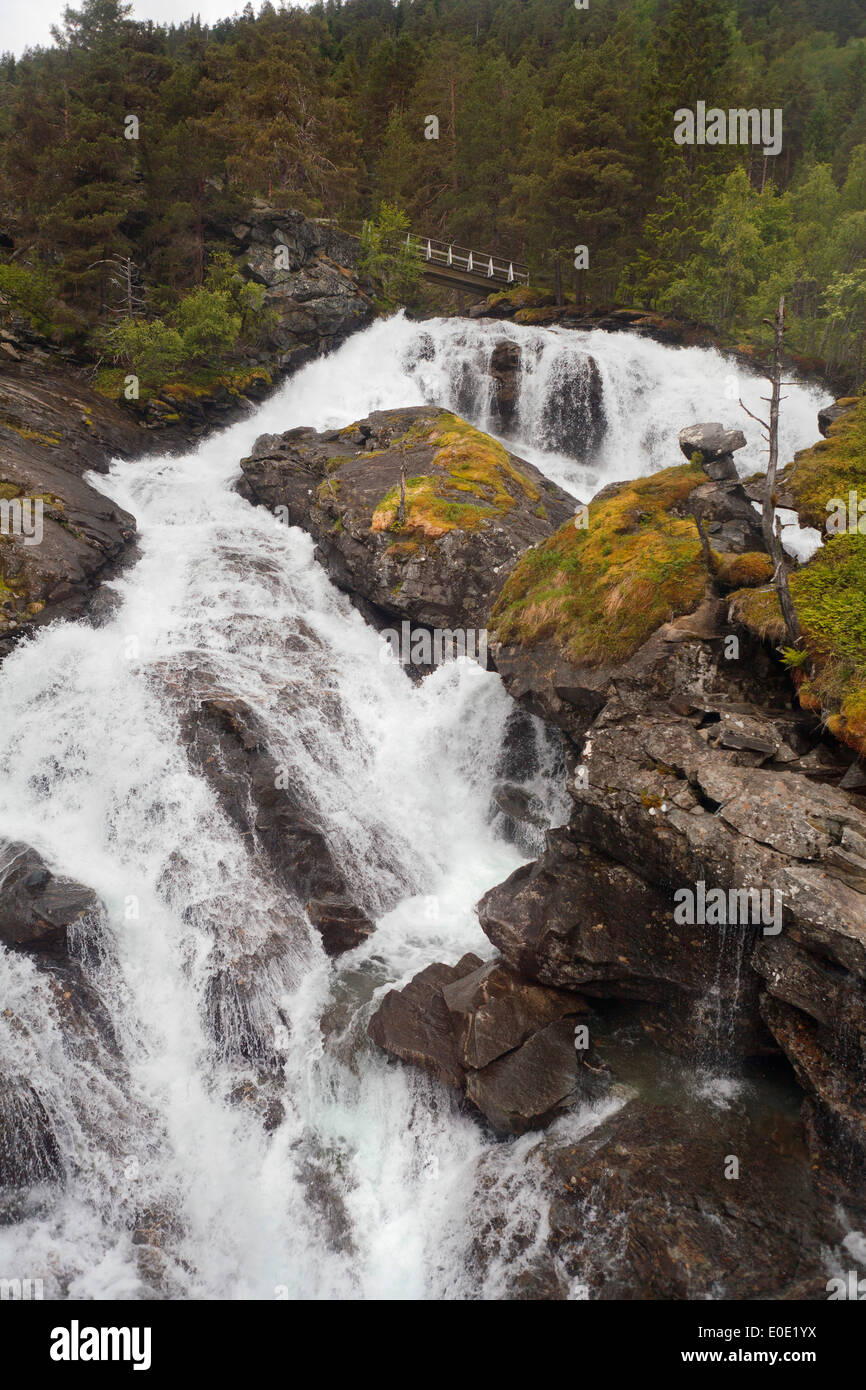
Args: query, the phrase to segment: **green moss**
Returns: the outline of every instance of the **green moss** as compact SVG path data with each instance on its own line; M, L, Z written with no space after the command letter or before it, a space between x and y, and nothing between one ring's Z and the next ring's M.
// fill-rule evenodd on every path
M124 392L127 376L135 374L127 367L100 368L94 382L94 390L103 397L123 403L146 405L159 400L164 404L181 404L205 400L220 390L225 390L240 399L255 384L272 385L272 376L265 368L207 369L192 370L181 380L151 381L139 379L139 398L127 403Z
M615 495L589 505L589 527L579 528L571 521L523 556L508 579L492 612L492 627L499 641L529 645L551 638L571 661L588 665L627 658L672 613L691 612L705 594L706 578L699 539L692 518L676 514L695 487L706 479L703 470L691 463L624 485Z
M489 296L486 302L486 308L491 309L505 305L519 310L524 309L534 309L549 306L555 304L555 296L549 291L525 285L520 285L507 290L497 292Z
M61 437L56 431L50 434L44 433L26 426L18 417L5 413L0 416L0 423L6 427L12 430L25 440L39 443L44 447L57 447L61 441Z
M866 493L866 397L860 399L855 408L831 425L828 437L797 456L796 460L779 474L779 481L792 495L802 525L814 526L824 533L830 512L831 499L840 499L847 505L849 492L853 490L863 497Z
M765 552L749 552L742 554L721 554L712 551L713 572L722 584L732 589L754 587L768 583L773 577L773 566L770 558Z
M831 732L843 742L866 754L866 536L844 535L831 539L807 565L790 575L790 589L803 631L809 663L798 664L792 671L802 705L821 714ZM779 644L785 640L785 629L774 588L740 591L732 595L731 616L761 637Z
M514 465L503 446L456 415L443 412L434 418L418 420L401 438L393 441L392 448L402 443L408 448L424 445L436 448L431 465L441 471L409 478L406 482L405 521L401 528L398 524L400 489L398 485L389 490L374 512L371 530L378 531L418 532L434 540L454 530L474 531L505 514L516 504L513 490L518 489L532 501L538 501L540 493L530 478ZM473 499L464 501L462 493Z
M803 705L821 715L831 733L861 753L866 753L866 535L844 533L836 536L824 534L825 544L807 564L790 574L790 590L803 631L805 660L786 659ZM837 497L847 502L849 491L866 496L866 399L861 399L855 409L831 426L829 437L801 455L780 475L793 496L802 521L825 530L830 499ZM781 645L787 635L774 588L755 590L741 589L731 596L731 617L765 639Z

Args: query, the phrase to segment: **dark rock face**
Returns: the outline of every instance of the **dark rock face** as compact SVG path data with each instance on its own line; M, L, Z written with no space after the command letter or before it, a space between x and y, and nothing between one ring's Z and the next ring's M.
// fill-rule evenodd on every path
M141 430L124 413L68 374L59 371L45 352L35 351L0 367L0 494L5 512L0 520L0 657L21 635L56 617L78 617L85 612L101 579L112 575L134 539L136 520L82 479L87 470L106 472L112 456L142 453Z
M818 414L819 432L825 437L829 436L830 426L856 406L856 398L843 398L823 408Z
M543 1127L561 1111L581 1099L591 1099L603 1093L609 1083L606 1072L591 1049L575 1049L574 1019L587 1013L587 1005L576 995L533 985L497 960L484 964L470 954L453 967L436 964L419 973L402 991L390 991L370 1021L370 1038L392 1055L425 1068L441 1081L460 1090L499 1134L518 1134Z
M37 852L20 843L4 843L0 849L0 877L3 883L0 898L0 942L9 949L38 953L59 960L68 955L70 930L85 927L99 918L104 910L99 898L87 888L69 879L54 877Z
M49 1117L37 1092L21 1078L0 1077L0 1190L26 1188L39 1183L61 1181L64 1174L63 1163Z
M98 952L97 934L104 907L96 893L71 879L54 876L36 850L18 842L0 842L0 946L31 958L49 984L55 1016L76 1055L83 1058L116 1053L117 1045L110 1018L99 996L82 969L81 956L89 951ZM64 1169L51 1119L35 1086L25 1076L0 1075L0 1189L24 1188L35 1183L63 1180Z
M483 628L504 576L519 556L574 513L576 503L529 464L501 450L494 455L500 464L496 482L469 489L442 461L441 429L456 419L435 406L376 413L347 429L322 433L304 428L258 439L252 455L241 462L243 478L237 489L248 499L273 509L285 506L290 523L306 528L318 541L318 553L335 583L391 615L432 628ZM455 507L471 504L482 509L481 520L466 528L424 516L402 529L387 526L381 518L383 499L399 490L402 467L408 479L428 478ZM488 449L493 442L461 421L457 422L466 448Z
M422 1067L444 1084L460 1088L463 1083L463 1070L449 1013L442 994L443 987L477 970L481 965L480 958L468 953L454 967L438 963L426 967L401 990L390 990L371 1019L368 1031L372 1040L395 1057Z
M299 791L286 785L254 713L242 701L217 689L207 673L193 667L181 672L176 685L188 701L181 723L191 758L212 784L227 815L265 858L278 881L303 904L314 926L320 931L326 952L333 955L355 947L375 929L372 922L348 897L345 880L333 856L327 837L310 807L303 804Z
M848 1200L866 1202L866 1113L861 1100L866 1050L866 812L862 798L838 785L844 770L808 715L793 708L787 683L762 649L740 632L735 659L728 659L725 605L714 601L695 614L666 625L619 669L572 673L570 688L561 659L539 690L531 684L538 651L513 658L536 710L559 699L561 711L576 709L570 732L582 740L582 761L568 784L575 806L567 829L549 833L546 853L486 895L478 907L482 927L512 967L542 984L642 1001L641 1018L652 1037L667 1048L692 1053L702 1039L710 1054L759 1054L776 1044L787 1054L807 1095L806 1117L817 1173ZM697 912L698 894L721 889L722 915ZM695 911L677 913L686 893Z
M604 1122L577 1145L547 1142L543 1157L551 1176L550 1243L559 1266L598 1299L827 1299L826 1248L843 1236L832 1211L812 1190L797 1126L778 1118L755 1126L734 1115L684 1115L679 1109L635 1100ZM739 1162L739 1178L729 1177L731 1155Z
M517 411L520 392L521 350L520 345L508 339L501 339L495 345L490 361L490 375L493 381L493 392L491 400L491 410L505 428L511 424Z
M591 458L602 442L606 428L602 378L595 359L590 354L571 354L563 357L557 365L542 417L541 430L546 447L579 459Z
M373 318L372 299L360 288L355 274L360 242L325 224L317 223L292 210L281 212L259 202L232 230L239 247L239 268L246 277L266 287L265 308L273 311L277 321L267 336L266 346L280 371L293 369L313 357L337 346L347 335Z

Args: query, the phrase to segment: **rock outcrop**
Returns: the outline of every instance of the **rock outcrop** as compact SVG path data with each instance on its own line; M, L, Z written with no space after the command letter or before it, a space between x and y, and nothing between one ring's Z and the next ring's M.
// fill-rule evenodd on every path
M250 457L243 460L239 491L251 501L285 511L285 519L308 530L318 542L318 554L335 582L384 613L433 629L483 629L504 576L522 554L573 514L576 503L535 469L459 418L434 406L375 413L339 431L300 429L260 437Z
M29 958L47 983L51 1008L61 1026L66 1045L81 1061L114 1055L117 1045L110 1017L82 967L84 955L98 956L101 947L99 931L104 908L96 893L73 880L53 874L37 851L21 843L0 841L0 947ZM52 1122L35 1082L20 1074L0 1074L0 1190L20 1188L36 1183L61 1180L65 1172ZM12 1028L21 1027L10 1007L4 1013Z
M743 431L726 429L720 422L692 425L680 431L679 442L681 450L690 461L695 454L699 455L704 466L710 477L716 480L736 479L737 472L733 456L735 452L745 447L747 442Z
M302 905L330 956L354 948L374 931L374 923L349 897L346 882L313 807L308 804L299 787L290 785L284 769L279 767L260 722L253 710L237 697L220 689L216 675L192 660L185 668L167 672L168 684L181 706L181 727L191 761L209 781L227 815L243 834L252 854L262 854L277 882Z
M113 573L134 541L136 520L83 479L87 471L106 472L113 455L130 457L143 451L143 435L133 420L54 363L39 349L2 363L0 383L0 656L7 652L15 639L56 617L77 617L85 612L100 581Z
M543 1154L551 1199L549 1244L560 1279L577 1282L592 1299L706 1300L731 1299L823 1300L827 1298L827 1251L847 1233L831 1209L810 1187L806 1158L796 1124L778 1115L756 1124L737 1111L712 1111L709 1106L652 1104L636 1098L577 1143L546 1142Z
M548 833L545 854L486 895L478 909L484 931L514 969L547 986L638 1001L644 1027L662 1046L709 1060L779 1049L789 1058L805 1094L804 1115L815 1177L830 1193L866 1206L866 1107L862 1106L866 1032L866 812L851 755L829 738L820 721L794 701L789 678L767 647L730 617L718 568L697 608L663 624L619 660L580 660L580 644L596 637L580 625L570 649L556 632L523 643L493 644L494 659L513 695L566 730L576 747L568 786L575 806L567 827ZM726 533L712 544L717 559L752 561L757 536L731 534L741 518L740 484L722 477L688 487L685 512L710 499ZM702 426L685 451L709 454L708 466L729 457L736 441ZM560 559L562 579L544 570L546 593L567 589L572 550L551 544L551 557ZM520 579L520 565L493 617L515 597L537 606L542 596ZM648 506L636 526L646 536L652 518ZM594 517L617 522L616 512L598 510ZM636 525L630 502L624 525Z
M484 964L470 953L452 967L441 964L430 965L401 990L390 990L370 1020L370 1037L393 1056L425 1068L441 1082L459 1089L499 1134L518 1134L544 1126L576 1101L598 1098L608 1086L607 1074L592 1049L575 1047L575 1020L588 1017L587 1005L577 995L532 984L497 960Z
M237 245L238 266L244 277L266 287L265 306L272 320L262 346L262 360L281 373L291 371L317 355L334 349L352 332L373 318L373 300L360 286L356 269L361 242L326 223L313 221L295 210L280 211L256 201L244 218L230 229Z

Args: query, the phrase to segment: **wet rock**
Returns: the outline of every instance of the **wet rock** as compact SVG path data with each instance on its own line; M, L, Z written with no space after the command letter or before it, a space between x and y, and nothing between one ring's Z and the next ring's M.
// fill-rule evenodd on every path
M424 1068L446 1085L462 1088L464 1076L450 1014L443 997L443 988L478 969L482 963L476 955L466 954L455 967L437 963L425 968L402 989L389 991L371 1018L368 1029L370 1038L391 1055Z
M0 943L11 949L40 953L57 959L68 956L71 930L84 930L95 925L104 910L100 900L92 891L73 880L53 875L36 851L21 843L1 842L0 847Z
M498 1133L520 1134L532 1129L543 1129L551 1120L586 1094L580 1082L598 1079L602 1090L605 1073L593 1073L580 1064L574 1045L573 1024L564 1018L532 1034L524 1044L481 1069L466 1071L466 1094Z
M352 904L338 898L312 899L306 903L306 910L310 920L322 937L324 949L328 955L334 956L355 948L370 936L375 929L373 922Z
M84 614L102 579L110 577L130 552L135 533L135 519L84 480L87 470L105 473L113 456L129 457L144 452L144 436L135 421L43 355L0 365L0 496L5 510L0 539L0 657L23 635L57 617L79 617Z
M546 447L577 459L592 459L603 441L607 426L604 408L603 383L596 361L591 355L572 352L564 355L556 365L542 413L541 432Z
M577 1143L559 1144L547 1140L543 1155L551 1178L550 1239L559 1267L597 1299L827 1299L826 1249L845 1235L831 1209L811 1188L798 1125L777 1117L751 1123L740 1113L698 1110L693 1114L635 1099ZM731 1156L738 1161L739 1180L728 1177Z
M520 1047L529 1037L565 1016L585 1010L585 1006L572 994L538 987L521 978L495 959L443 988L442 992L456 1039L459 1059L463 1067L479 1069L504 1054ZM570 1046L574 1052L572 1036Z
M540 988L497 961L482 965L475 956L465 956L455 968L436 964L419 973L402 992L392 991L370 1021L369 1032L373 1040L391 1054L426 1068L444 1082L462 1091L498 1134L520 1134L531 1128L542 1128L564 1109L581 1099L601 1095L610 1083L608 1073L591 1049L575 1049L574 1019L588 1014L586 1003L574 994Z
M26 1188L39 1183L61 1181L63 1176L63 1165L57 1141L50 1119L36 1089L22 1078L0 1076L0 1189Z
M485 435L435 406L378 412L344 430L319 433L305 428L259 438L250 457L241 461L243 477L237 488L247 499L273 509L284 506L289 522L306 528L318 542L317 553L336 584L382 612L436 630L482 630L507 571L524 551L545 537L574 512L575 502L531 465L507 453ZM409 485L403 523L399 515L401 470Z
M493 789L493 800L500 811L512 820L530 824L540 828L546 828L548 821L543 804L539 798L522 787L507 783L497 783Z
M491 409L505 427L512 422L517 411L520 393L521 349L519 344L509 339L501 339L495 344L490 361L490 375L493 381L493 391L491 401Z
M253 711L243 701L214 687L211 676L201 668L187 668L174 674L174 690L185 699L181 722L190 757L213 786L227 815L265 858L280 884L298 898L321 933L329 955L350 949L374 929L372 921L349 899L345 879L312 807L305 803L299 789L285 785L286 777L268 748L265 732Z

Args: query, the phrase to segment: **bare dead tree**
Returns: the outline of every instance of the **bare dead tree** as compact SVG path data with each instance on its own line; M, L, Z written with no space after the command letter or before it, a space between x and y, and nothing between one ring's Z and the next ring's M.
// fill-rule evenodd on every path
M773 580L786 629L789 644L794 647L802 642L802 630L790 590L786 562L781 539L781 527L775 515L776 483L779 459L779 424L781 403L782 373L782 350L786 316L785 299L782 295L774 320L765 320L774 330L774 342L768 379L771 384L771 397L763 399L770 404L770 421L764 421L749 411L741 399L739 404L747 414L763 428L769 447L769 461L763 495L762 516L762 530L765 544L774 566Z
M109 284L118 297L118 306L110 308L111 313L129 318L142 316L146 308L146 293L141 289L138 267L130 257L118 254L91 263L88 270L100 265L106 265L110 268L108 275Z

